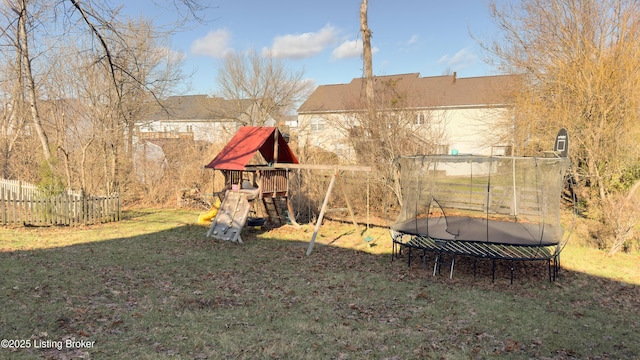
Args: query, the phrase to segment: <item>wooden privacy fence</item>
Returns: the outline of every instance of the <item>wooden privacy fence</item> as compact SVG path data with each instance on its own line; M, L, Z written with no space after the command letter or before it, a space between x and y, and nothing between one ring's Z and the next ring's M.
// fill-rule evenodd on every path
M92 196L70 192L48 196L40 194L36 186L16 181L0 179L0 224L4 225L11 224L17 224L38 226L59 225L84 225L120 221L120 200L119 195L101 196Z

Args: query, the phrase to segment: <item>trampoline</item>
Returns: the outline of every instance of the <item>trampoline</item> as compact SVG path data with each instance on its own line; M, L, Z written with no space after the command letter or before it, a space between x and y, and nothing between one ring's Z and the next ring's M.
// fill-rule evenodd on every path
M559 268L559 255L567 239L560 221L561 198L569 162L566 157L523 157L456 155L422 155L402 157L397 160L402 206L398 217L391 227L393 246L393 258L399 257L405 249L408 253L407 262L410 267L412 249L422 250L423 265L428 252L435 253L434 276L439 269L443 253L451 255L450 277L452 277L456 255L474 257L474 269L477 258L487 258L493 261L492 278L495 278L495 260L502 259L511 261L511 281L513 281L513 261L548 261L549 279L555 281Z

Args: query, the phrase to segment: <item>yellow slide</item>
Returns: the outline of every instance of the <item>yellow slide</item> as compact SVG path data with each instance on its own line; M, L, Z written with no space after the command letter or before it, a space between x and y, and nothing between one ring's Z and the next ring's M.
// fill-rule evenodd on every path
M212 206L207 212L203 213L200 214L198 218L198 223L204 225L210 225L212 220L216 215L221 205L220 199L216 199L215 203Z

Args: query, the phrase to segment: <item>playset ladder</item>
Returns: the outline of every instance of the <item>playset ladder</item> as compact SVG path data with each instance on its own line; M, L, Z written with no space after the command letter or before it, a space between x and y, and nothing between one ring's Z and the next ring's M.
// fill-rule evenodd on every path
M223 201L208 231L206 236L222 240L238 242L243 243L240 234L247 220L251 205L246 195L242 191L227 190Z
M264 197L262 201L266 214L272 223L280 225L284 223L282 219L282 214L277 202L277 199L272 197Z

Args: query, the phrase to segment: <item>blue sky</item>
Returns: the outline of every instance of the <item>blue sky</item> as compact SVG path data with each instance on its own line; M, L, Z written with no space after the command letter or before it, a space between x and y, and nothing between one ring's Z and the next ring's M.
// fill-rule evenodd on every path
M293 71L304 70L305 77L320 85L350 82L353 78L362 76L361 41L359 30L359 12L360 0L324 0L320 1L300 0L211 0L209 9L204 14L205 24L192 23L190 30L177 33L171 39L172 50L184 55L184 73L194 73L189 93L214 95L216 91L216 74L225 54L231 51L240 52L253 49L259 52L268 51L281 58ZM372 42L374 50L373 61L374 75L386 75L418 72L423 76L435 76L456 71L459 77L468 77L490 75L495 73L482 59L480 47L470 35L487 40L493 36L494 26L489 16L487 0L369 0L368 24L373 33ZM157 25L168 24L175 20L174 13L168 5L161 6L162 0L142 0L126 3L123 10L128 14L153 19Z

